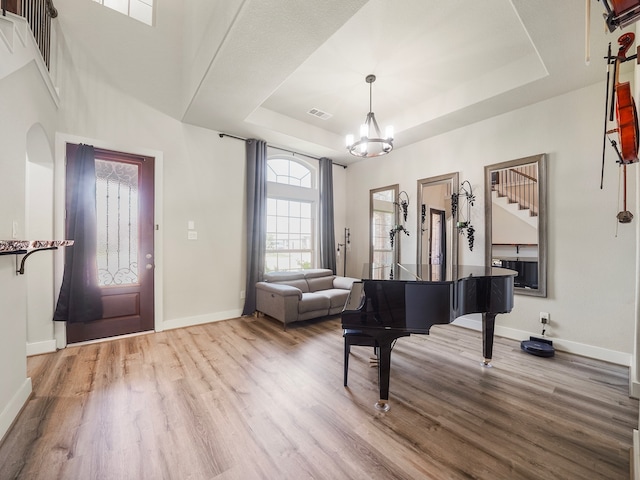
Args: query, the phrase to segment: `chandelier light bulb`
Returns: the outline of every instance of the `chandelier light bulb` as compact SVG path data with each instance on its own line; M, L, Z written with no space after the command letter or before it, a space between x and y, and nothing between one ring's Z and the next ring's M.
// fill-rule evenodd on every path
M349 148L353 145L354 141L354 137L352 134L348 134L346 137L346 147Z
M390 125L386 127L385 134L385 138L388 140L393 140L394 136L394 131L393 126L390 126Z

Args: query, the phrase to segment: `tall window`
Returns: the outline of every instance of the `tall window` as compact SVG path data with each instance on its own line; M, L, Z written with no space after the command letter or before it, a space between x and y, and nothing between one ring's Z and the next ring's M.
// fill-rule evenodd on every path
M152 26L153 24L153 0L92 0L105 6L146 24Z
M267 221L265 267L265 271L287 271L312 268L316 265L316 225L317 191L315 184L315 172L312 167L292 157L279 155L271 157L267 160Z

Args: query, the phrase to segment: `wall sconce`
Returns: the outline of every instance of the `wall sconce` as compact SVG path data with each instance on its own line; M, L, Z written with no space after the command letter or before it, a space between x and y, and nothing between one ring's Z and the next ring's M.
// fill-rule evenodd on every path
M471 213L471 208L474 204L475 200L475 196L472 190L471 184L465 180L461 185L458 193L453 193L451 197L452 207L452 215L455 219L457 214L463 219L457 221L456 225L461 235L464 235L466 229L466 234L470 251L473 251L474 241L474 234L475 230L470 221ZM462 208L460 208L460 202L462 202ZM465 188L465 183L469 187Z

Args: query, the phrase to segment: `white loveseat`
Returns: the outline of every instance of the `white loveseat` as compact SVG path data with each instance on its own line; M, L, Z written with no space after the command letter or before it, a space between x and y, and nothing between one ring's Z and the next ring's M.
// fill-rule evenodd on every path
M336 276L330 269L309 269L293 272L273 272L265 274L264 281L256 283L256 311L268 315L282 322L286 328L286 324L340 313L343 309L355 278Z

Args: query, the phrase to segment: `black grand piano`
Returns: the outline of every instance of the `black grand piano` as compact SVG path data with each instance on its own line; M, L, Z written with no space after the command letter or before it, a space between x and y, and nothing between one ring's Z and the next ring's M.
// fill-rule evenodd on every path
M376 404L377 409L384 411L389 409L389 383L391 350L396 339L413 334L428 334L432 325L449 323L465 314L482 313L483 349L483 365L489 366L492 356L495 319L497 314L511 312L514 301L514 276L518 273L508 269L496 267L454 266L449 274L433 271L431 265L403 265L397 264L383 275L394 279L376 279L376 266L366 266L362 281L354 283L342 315L342 325L346 335L351 333L373 337L378 359L379 389L379 400ZM425 279L438 278L435 282Z

